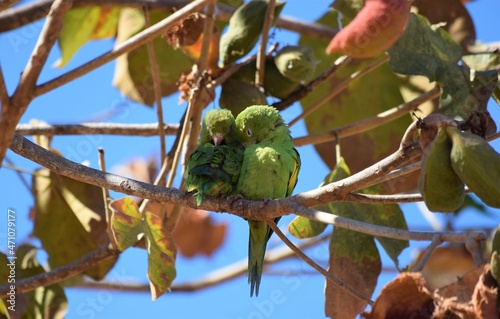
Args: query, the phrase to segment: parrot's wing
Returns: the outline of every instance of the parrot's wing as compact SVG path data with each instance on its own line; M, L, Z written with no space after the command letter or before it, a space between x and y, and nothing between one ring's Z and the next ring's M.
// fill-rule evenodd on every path
M301 163L300 156L297 150L294 147L294 152L296 156L293 157L294 166L292 171L290 172L290 176L288 181L288 185L286 195L286 197L291 196L296 185L298 180L298 174L300 169Z
M197 148L190 157L188 164L188 177L186 180L186 186L188 191L197 190L197 203L200 204L204 195L216 196L225 194L229 195L234 192L239 175L241 164L243 157L243 149L241 148L224 145L215 147L208 142L206 146Z

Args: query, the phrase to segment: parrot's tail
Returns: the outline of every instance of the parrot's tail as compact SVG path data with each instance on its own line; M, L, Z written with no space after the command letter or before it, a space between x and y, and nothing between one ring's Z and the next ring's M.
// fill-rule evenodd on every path
M258 297L260 283L263 270L265 253L268 237L268 230L269 226L263 221L255 221L249 220L248 222L250 227L248 261L248 281L250 285L250 296L252 297L254 293Z

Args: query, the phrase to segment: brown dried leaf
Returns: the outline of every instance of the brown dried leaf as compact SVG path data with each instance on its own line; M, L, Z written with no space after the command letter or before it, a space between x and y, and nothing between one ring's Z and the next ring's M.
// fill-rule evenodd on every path
M140 158L136 158L129 161L129 162L119 166L114 170L118 175L128 176L137 180L149 183L153 182L156 175L157 169L156 159L152 156L148 159Z
M422 274L427 283L427 287L431 290L443 287L456 281L458 276L462 276L466 273L475 268L473 260L470 254L467 250L464 245L461 244L457 245L452 245L444 247L439 247L434 250L422 271Z
M390 319L411 318L415 319L419 318L431 318L435 307L433 298L431 293L425 286L425 281L421 274L417 273L401 273L396 279L386 285L382 290L371 310L363 313L363 317L369 319Z
M376 286L378 277L381 270L381 261L373 236L368 235L355 232L341 228L335 228L331 238L330 247L330 258L328 272L340 279L345 283L360 293L367 297L371 296ZM325 290L325 314L331 318L355 318L366 307L366 303L346 293L346 291L335 284L327 280Z
M187 207L186 206L173 232L174 237L181 254L187 257L193 257L198 254L202 254L209 256L213 254L215 250L221 246L226 236L227 223L215 224L209 213L203 210L198 210Z
M480 277L472 298L474 310L478 318L493 319L498 317L497 301L498 295L498 283L493 277L489 269L489 265L485 265L483 274Z
M436 290L436 294L443 298L453 298L457 302L466 303L471 301L472 295L474 291L480 277L484 271L484 267L479 267L469 271L462 276L455 277L456 281L448 285L443 287Z
M199 60L203 38L203 33L205 21L205 15L198 13L194 13L173 26L165 32L164 37L168 44L175 48L179 48L180 49L196 62ZM218 30L214 25L211 41L208 60L208 69L217 69L219 41L220 35Z

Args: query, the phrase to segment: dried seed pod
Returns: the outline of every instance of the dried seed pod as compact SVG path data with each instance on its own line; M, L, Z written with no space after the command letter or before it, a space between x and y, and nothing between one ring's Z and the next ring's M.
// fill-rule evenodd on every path
M267 95L282 99L286 97L299 87L300 83L292 81L281 74L276 65L272 57L266 58L264 80L264 90ZM245 82L252 83L255 81L256 65L255 61L242 67L238 72L234 74L234 78Z
M483 138L469 132L461 132L457 127L447 127L446 132L452 141L451 158L451 163L454 170L463 182L486 204L490 206L500 208L500 154L495 151Z
M436 212L451 212L457 210L463 204L465 196L464 184L452 168L452 164L450 158L450 154L452 147L451 141L446 133L446 126L440 126L433 140L429 143L423 151L421 169L418 184L419 189L429 210Z
M228 78L222 85L219 103L220 107L223 108L229 109L235 117L242 111L251 105L268 105L266 95L257 87L253 84L231 78Z
M268 0L253 0L244 4L237 9L229 21L229 26L227 32L221 37L220 44L220 53L222 67L239 59L251 51L257 42L261 34L268 5ZM274 21L275 23L285 3L283 2L276 2L274 13Z
M281 74L290 80L297 82L304 82L310 80L314 74L318 61L315 57L314 52L310 46L284 46L276 55L274 61Z

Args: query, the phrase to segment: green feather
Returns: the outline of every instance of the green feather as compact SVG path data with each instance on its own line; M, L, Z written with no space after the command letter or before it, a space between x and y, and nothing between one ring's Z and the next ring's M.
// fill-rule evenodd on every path
M236 120L236 136L243 145L248 145L245 149L241 170L237 186L237 193L242 194L246 199L259 200L267 198L283 198L291 195L297 182L297 178L301 163L299 153L295 150L288 128L283 119L276 109L268 106L259 105L249 107L239 114ZM258 294L264 262L265 253L267 242L272 234L272 230L265 222L249 220L250 231L249 242L248 277L250 285L250 295ZM275 222L279 221L278 217Z
M185 184L188 192L196 191L197 205L201 205L204 195L212 196L227 195L234 194L240 171L241 164L243 156L243 147L238 142L234 135L235 122L234 118L229 110L216 109L210 111L204 116L200 133L200 138L198 147L193 152L188 159L187 170L188 174ZM223 138L223 144L215 146L214 138L217 134Z

